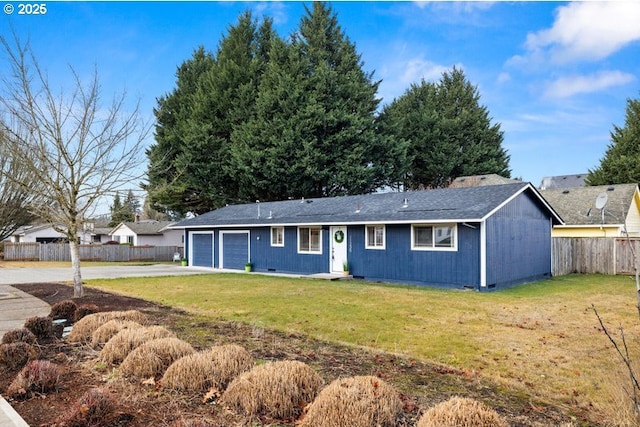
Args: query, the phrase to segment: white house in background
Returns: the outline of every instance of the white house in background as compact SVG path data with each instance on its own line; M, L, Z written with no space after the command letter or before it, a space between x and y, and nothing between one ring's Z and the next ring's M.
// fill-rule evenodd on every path
M38 225L29 225L21 227L10 236L10 241L13 243L49 243L66 242L67 240L66 236L62 233L55 230L50 224L40 224ZM92 241L91 233L87 231L88 232L79 231L80 243L84 244Z
M183 246L183 234L182 230L176 230L167 228L174 222L166 221L144 220L136 222L122 222L110 231L111 240L131 244L135 246L143 246L147 245L154 246Z

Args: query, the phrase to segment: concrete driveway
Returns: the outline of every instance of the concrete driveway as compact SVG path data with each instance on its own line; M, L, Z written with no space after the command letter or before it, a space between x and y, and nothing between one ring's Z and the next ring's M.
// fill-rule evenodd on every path
M81 267L81 272L83 280L94 279L102 279L128 277L176 276L177 275L188 275L208 273L213 273L212 269L193 267L183 267L179 265L169 264L154 264L156 265L138 266L127 265L119 266ZM0 268L0 285L4 284L6 285L24 283L61 282L71 282L73 279L73 271L71 267L63 267L41 268Z

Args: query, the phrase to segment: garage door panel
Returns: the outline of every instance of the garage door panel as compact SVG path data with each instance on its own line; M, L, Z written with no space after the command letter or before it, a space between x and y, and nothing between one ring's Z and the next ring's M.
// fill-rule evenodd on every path
M243 270L245 264L249 259L249 232L245 233L227 233L223 234L223 245L222 262L223 268Z
M213 268L213 234L192 234L192 243L193 247L191 265L196 266L208 267Z

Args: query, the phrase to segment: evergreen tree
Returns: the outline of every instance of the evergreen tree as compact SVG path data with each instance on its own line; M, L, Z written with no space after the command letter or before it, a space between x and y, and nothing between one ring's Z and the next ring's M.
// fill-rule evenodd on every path
M378 82L372 82L372 75L361 70L363 65L355 47L343 33L331 8L324 3L316 2L301 21L299 34L294 35L291 45L275 41L270 52L269 62L260 86L255 116L233 134L235 144L234 159L241 170L242 188L247 199L271 200L292 197L316 197L366 193L385 185L404 159L404 145L395 143L394 138L382 138L376 131L375 112L379 102L376 98Z
M134 217L131 212L125 201L124 205L118 192L116 192L113 203L110 208L111 214L111 220L109 223L109 227L114 227L123 222L129 222L134 220Z
M147 190L150 203L154 208L164 212L176 212L183 213L189 210L191 196L194 190L190 188L186 180L188 171L184 164L177 163L187 150L188 144L196 93L201 76L209 69L214 66L214 58L201 47L194 52L192 58L184 62L177 70L177 87L170 93L158 99L158 105L154 112L156 119L155 143L146 152L149 162L147 182L142 185Z
M130 213L131 217L135 219L136 214L139 214L140 206L140 202L131 189L128 192L126 197L124 201L124 208Z
M423 81L420 85L413 85L399 98L384 108L380 118L382 132L387 135L392 135L409 143L408 154L410 164L404 182L405 187L409 189L446 187L452 180L459 176L493 173L510 177L509 157L502 147L503 135L499 124L492 124L486 107L479 104L480 96L476 87L467 81L463 71L454 68L452 72L445 72L439 82L434 84Z
M191 212L199 214L238 200L237 172L231 160L231 134L235 128L253 116L259 83L265 64L264 59L274 35L271 20L267 19L259 27L249 11L240 16L237 24L229 28L228 34L221 42L214 58L199 51L191 66L186 68L194 73L186 73L186 97L176 92L161 104L157 116L168 114L175 121L166 121L165 126L171 128L171 134L179 133L180 149L169 151L158 142L156 152L149 152L150 170L167 158L169 164L167 177L156 181L150 176L149 183L146 187L155 208L180 214ZM188 114L179 117L171 113L174 103L185 109ZM165 137L158 133L156 139ZM195 85L190 84L193 76ZM182 87L179 80L178 90Z
M588 185L603 185L629 183L640 183L640 99L627 99L627 103L625 117L625 124L622 128L614 125L614 129L611 133L611 141L598 167L593 170L589 170L586 180Z

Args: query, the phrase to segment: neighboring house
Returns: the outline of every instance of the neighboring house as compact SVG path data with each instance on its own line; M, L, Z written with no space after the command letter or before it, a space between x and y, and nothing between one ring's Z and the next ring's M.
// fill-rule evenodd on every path
M168 228L174 222L166 221L144 220L135 222L123 222L111 230L109 234L112 240L137 246L182 246L183 234L178 230Z
M110 231L111 233L112 228L106 227L94 227L91 231L91 239L90 243L99 244L103 244L111 240Z
M499 185L511 183L518 183L522 181L506 178L496 174L486 174L484 175L480 175L464 176L456 178L452 181L448 188L457 188L470 187L492 185Z
M585 180L588 173L583 173L581 174L577 174L556 176L544 177L541 182L539 189L542 190L555 190L560 189L579 188L585 186Z
M9 240L13 243L52 243L67 242L67 238L65 234L55 230L50 224L39 224L37 225L29 225L20 227L11 235ZM91 241L91 236L89 232L84 232L79 230L78 234L79 238L79 243L87 243Z
M190 265L226 269L244 269L245 263L250 262L255 271L303 274L330 273L341 274L345 262L354 277L370 280L486 290L542 279L551 276L551 227L563 222L531 184L522 182L513 184L325 198L294 200L228 206L178 223L173 228L185 230L185 249Z
M589 186L576 188L540 191L542 195L566 223L554 225L552 237L617 237L626 236L625 225L629 236L634 237L640 237L640 195L637 184L617 184L619 185Z

